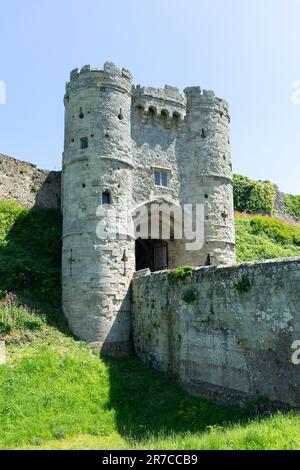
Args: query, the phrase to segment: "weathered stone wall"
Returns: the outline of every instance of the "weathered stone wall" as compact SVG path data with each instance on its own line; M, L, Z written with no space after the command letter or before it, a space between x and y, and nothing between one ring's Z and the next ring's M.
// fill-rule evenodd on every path
M35 165L4 155L0 154L0 200L13 200L25 207L34 207L59 209L61 204L61 172L40 170Z
M186 389L193 393L224 401L242 399L253 397L265 397L276 403L284 403L294 406L300 406L300 366L293 365L291 361L292 353L291 346L294 341L300 339L300 258L248 263L231 267L213 267L196 269L183 280L177 278L169 272L161 272L143 276L138 273L133 281L132 310L134 345L137 355L144 361L158 369L169 373L177 378Z

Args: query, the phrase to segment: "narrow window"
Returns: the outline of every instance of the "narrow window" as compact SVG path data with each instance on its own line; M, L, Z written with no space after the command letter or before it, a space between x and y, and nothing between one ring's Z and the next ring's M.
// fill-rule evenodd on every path
M155 185L159 186L160 184L160 172L156 171L155 172Z
M148 114L148 123L152 125L156 124L155 123L156 112L155 108L151 107L149 107Z
M102 204L105 205L109 205L110 203L110 193L107 191L106 191L102 193Z
M85 118L84 117L83 111L81 106L79 113L79 118L81 119Z
M163 187L167 187L168 183L167 185L167 174L163 172L161 174L161 184Z
M80 139L80 148L83 150L88 148L88 138L86 137L84 137Z
M211 257L209 253L206 258L205 266L211 266Z
M178 130L180 121L180 115L178 113L174 112L173 115L173 129L174 127L177 131Z
M157 186L168 187L168 175L166 171L155 170L154 174L155 184Z
M144 112L144 108L142 106L138 105L135 109L140 119L142 119Z
M163 110L161 112L161 122L164 128L167 128L168 122L168 115L167 111Z

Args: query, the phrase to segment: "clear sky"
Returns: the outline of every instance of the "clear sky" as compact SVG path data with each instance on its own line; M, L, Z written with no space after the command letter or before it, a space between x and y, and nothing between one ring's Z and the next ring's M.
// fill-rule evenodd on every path
M230 101L232 123L231 132L233 167L235 171L256 179L270 179L278 184L283 191L300 194L300 105L293 104L291 99L293 82L300 79L300 0L37 0L0 0L0 79L6 83L6 105L0 105L0 152L35 163L42 168L60 169L63 146L63 102L64 86L71 69L88 64L100 68L106 60L112 60L119 66L129 68L134 74L135 83L158 87L168 84L178 86L181 90L187 86L198 85L215 91L217 95Z

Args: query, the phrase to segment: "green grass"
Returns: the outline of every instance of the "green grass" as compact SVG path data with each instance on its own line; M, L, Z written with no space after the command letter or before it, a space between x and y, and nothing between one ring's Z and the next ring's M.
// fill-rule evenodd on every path
M188 395L169 377L145 366L136 358L113 359L101 358L85 344L71 337L59 307L60 289L60 251L61 223L59 214L52 211L26 210L12 202L0 202L0 289L2 293L0 304L0 327L4 328L0 336L6 339L8 362L0 367L0 449L24 448L41 449L236 449L300 449L300 417L293 413L255 416L253 403L243 407L223 406ZM238 215L236 221L239 260L300 254L298 243L298 227L275 225L267 218L259 219ZM189 273L188 269L180 271L184 277Z
M269 259L290 257L295 256L300 256L300 224L293 224L266 216L251 216L243 214L237 214L235 217L236 245L237 260L240 262L245 261Z
M31 308L19 301L16 294L10 293L5 295L3 299L0 299L0 332L1 338L7 340L18 335L22 335L24 332L42 329L45 323L45 319L40 313L35 311Z
M62 333L53 327L46 326L32 341L8 344L8 364L0 367L0 414L1 418L0 449L24 448L77 449L273 449L300 449L300 417L291 413L253 418L250 406L242 408L221 406L188 395L168 376L152 370L133 357L121 359L102 359L85 345Z

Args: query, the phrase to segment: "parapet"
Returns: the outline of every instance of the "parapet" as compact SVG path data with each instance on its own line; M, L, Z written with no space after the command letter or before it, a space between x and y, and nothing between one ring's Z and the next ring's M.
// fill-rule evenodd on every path
M93 68L89 65L85 65L81 70L77 68L72 71L70 75L70 81L66 85L66 94L78 88L93 86L106 87L112 86L119 87L130 93L131 91L132 81L133 77L130 71L124 68L120 69L112 62L105 62L103 69Z
M186 114L186 98L180 94L178 88L167 85L162 89L150 87L142 87L139 85L132 87L132 93L133 107L142 123L157 125L161 124L165 129L171 129L180 130Z
M228 116L229 109L229 105L227 101L223 99L216 97L214 91L210 90L201 90L201 87L197 86L192 87L187 87L184 91L187 101L187 107L188 109L200 107L203 108L209 108L226 113Z
M137 100L151 100L169 103L178 105L184 109L186 105L186 100L184 96L180 93L178 88L169 85L165 85L164 89L149 87L142 87L141 85L137 85L132 87L132 93L133 97Z

